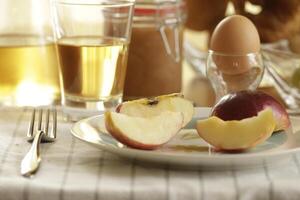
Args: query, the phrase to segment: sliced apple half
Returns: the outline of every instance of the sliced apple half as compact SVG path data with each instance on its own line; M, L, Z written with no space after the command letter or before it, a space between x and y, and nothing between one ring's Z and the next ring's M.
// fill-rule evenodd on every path
M200 137L213 146L219 150L231 150L229 151L238 150L244 150L259 144L263 142L271 136L276 126L276 121L274 117L273 113L271 109L266 109L260 112L259 112L257 116L248 118L242 120L238 120L224 121L219 118L214 116L206 119L197 121L197 130Z
M184 121L182 125L183 127L192 119L194 111L193 104L189 101L185 99L184 99L183 95L176 93L177 94L173 94L160 96L150 99L145 98L137 100L125 102L121 104L117 107L116 111L130 116L141 117L149 117L158 115L163 112L166 111L179 112L183 113L184 119Z
M255 116L257 116L257 113L267 108L272 109L276 122L276 126L275 131L283 130L287 130L290 128L291 124L289 117L284 107L275 99L271 96L267 94L260 91L239 91L239 92L228 94L221 98L219 102L213 107L212 111L212 115L220 118L226 121L231 120L239 120Z
M120 142L128 146L135 148L148 150L157 148L167 142L181 129L183 121L183 115L179 112L174 112L166 111L162 112L158 115L146 118L129 116L121 113L109 112L105 112L105 123L107 131L115 138Z

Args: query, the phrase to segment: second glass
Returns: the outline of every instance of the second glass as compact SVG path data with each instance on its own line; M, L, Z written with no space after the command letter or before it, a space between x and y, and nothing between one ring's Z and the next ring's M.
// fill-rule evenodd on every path
M82 3L74 3L74 1L61 0L55 2L56 30L57 37L58 51L61 67L62 102L64 112L70 120L76 120L104 110L113 108L122 101L124 83L126 71L128 51L128 47L130 40L134 1L128 0L116 0L112 1L102 0L93 1L89 0Z

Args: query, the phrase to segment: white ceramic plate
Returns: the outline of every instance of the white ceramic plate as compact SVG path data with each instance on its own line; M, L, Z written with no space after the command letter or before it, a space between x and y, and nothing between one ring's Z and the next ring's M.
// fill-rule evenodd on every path
M85 119L78 122L72 127L71 132L77 138L94 146L123 157L134 159L142 163L153 163L168 164L169 166L181 168L196 168L223 169L229 167L239 168L244 167L251 167L265 164L266 163L282 161L287 158L289 158L295 152L300 151L300 118L291 117L293 130L286 133L279 132L275 134L264 143L248 151L241 153L226 153L216 152L204 141L199 137L195 129L195 123L197 119L204 118L208 116L210 112L210 108L196 108L193 120L170 141L162 147L156 150L150 151L141 150L130 148L120 143L107 133L104 124L104 116L101 115Z

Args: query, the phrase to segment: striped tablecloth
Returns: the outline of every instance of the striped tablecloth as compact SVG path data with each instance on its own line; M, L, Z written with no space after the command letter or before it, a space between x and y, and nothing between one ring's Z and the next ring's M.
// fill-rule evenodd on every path
M300 154L294 156L284 164L253 169L216 171L188 170L174 170L167 167L154 167L138 165L131 161L122 159L110 153L101 151L73 138L70 133L71 123L66 123L59 116L58 133L58 138L55 143L43 144L42 149L43 162L35 177L30 179L20 176L20 162L30 146L26 141L25 135L30 119L30 111L22 108L0 108L0 199L7 200L14 199L19 200L23 199L30 200L75 200L79 199L90 200L101 199L105 200L132 199L140 200L180 199L189 200L210 199L215 200L240 199L251 200L268 199L273 200L292 199L296 200L300 199Z

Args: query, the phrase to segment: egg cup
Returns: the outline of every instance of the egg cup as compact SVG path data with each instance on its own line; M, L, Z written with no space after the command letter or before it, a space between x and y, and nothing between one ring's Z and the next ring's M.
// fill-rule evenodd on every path
M220 53L210 50L209 49L207 60L206 70L206 74L212 85L215 91L217 101L223 96L229 93L244 90L255 90L259 85L262 79L264 71L264 67L262 57L259 52L255 53L251 53L243 55L232 55Z

